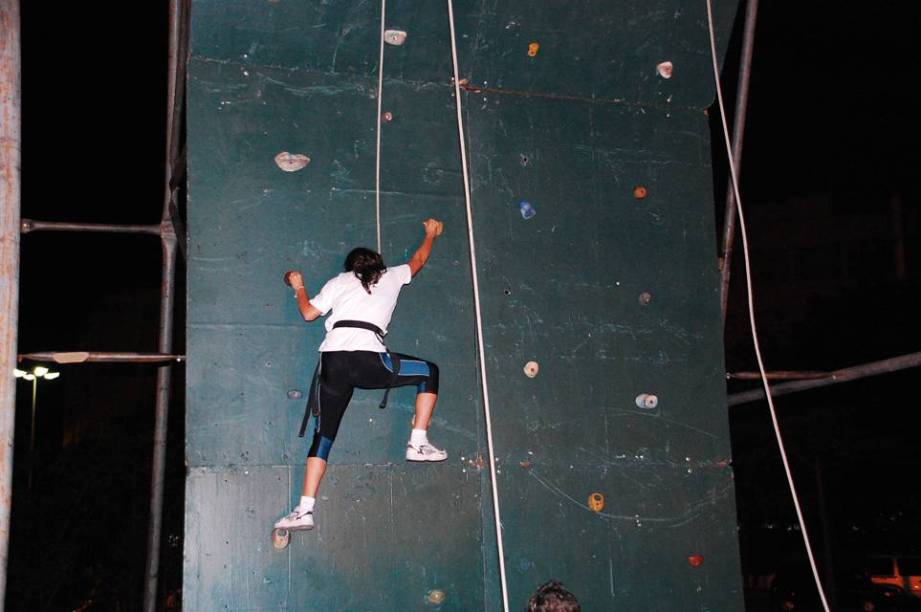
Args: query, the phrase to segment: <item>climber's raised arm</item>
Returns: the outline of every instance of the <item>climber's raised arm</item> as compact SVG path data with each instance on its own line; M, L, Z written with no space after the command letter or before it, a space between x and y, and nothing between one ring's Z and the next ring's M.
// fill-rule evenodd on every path
M310 322L322 316L322 312L310 303L309 297L305 291L303 277L301 273L297 271L290 271L285 274L285 282L294 289L298 308L305 321Z
M430 255L435 238L441 234L443 229L443 225L440 221L430 218L423 222L425 230L425 236L422 243L409 261L407 262L411 270L412 276L415 276L424 266Z

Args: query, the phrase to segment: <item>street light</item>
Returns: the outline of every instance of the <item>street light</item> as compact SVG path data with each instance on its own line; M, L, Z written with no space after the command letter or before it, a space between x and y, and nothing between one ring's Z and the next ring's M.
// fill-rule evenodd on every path
M31 456L34 450L35 432L36 410L37 387L39 379L49 380L53 380L59 377L61 373L49 371L49 368L42 366L35 366L30 372L18 369L14 369L14 376L33 383L32 384L31 419L30 438L30 457L29 480L28 486L31 490L32 473Z

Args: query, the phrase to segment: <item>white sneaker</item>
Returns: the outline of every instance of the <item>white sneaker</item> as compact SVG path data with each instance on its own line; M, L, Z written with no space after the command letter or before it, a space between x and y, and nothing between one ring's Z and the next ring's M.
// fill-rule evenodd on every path
M406 461L429 462L437 462L444 461L447 457L446 451L437 448L427 442L415 447L412 443L408 444L406 450Z
M306 530L314 529L314 524L313 511L303 511L297 506L292 512L278 520L274 525L274 529L283 529L291 531Z

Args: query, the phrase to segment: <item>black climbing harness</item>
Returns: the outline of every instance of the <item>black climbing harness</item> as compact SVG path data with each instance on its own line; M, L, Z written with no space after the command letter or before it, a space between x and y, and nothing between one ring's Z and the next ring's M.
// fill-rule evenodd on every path
M303 438L311 415L320 418L320 378L322 374L322 354L318 360L312 380L307 403L298 436ZM386 333L377 326L368 322L353 320L340 320L333 325L333 329L347 327L363 329L373 332L385 347L385 351L390 355L393 383L397 379L400 369L400 361L398 357L387 350L384 340ZM390 390L388 386L379 405L379 409L386 409Z

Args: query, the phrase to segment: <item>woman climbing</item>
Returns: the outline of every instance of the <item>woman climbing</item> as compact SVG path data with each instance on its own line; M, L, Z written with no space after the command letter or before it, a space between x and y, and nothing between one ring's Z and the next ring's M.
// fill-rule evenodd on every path
M406 264L387 269L380 254L365 248L356 248L349 253L345 261L345 271L328 281L312 299L305 293L303 277L300 272L288 272L284 279L294 290L298 308L305 321L310 322L332 311L325 324L327 334L319 348L320 358L311 391L307 413L300 432L302 436L311 410L316 417L313 440L307 458L300 503L288 514L274 524L278 530L306 530L314 527L313 510L318 489L326 470L329 452L355 388L382 389L410 385L417 385L412 434L406 448L406 460L423 462L444 461L448 453L433 446L427 439L427 431L437 399L439 376L438 368L434 363L406 355L389 352L382 342L402 288L422 269L429 257L435 239L442 231L443 224L433 218L424 221L425 237L420 247Z

